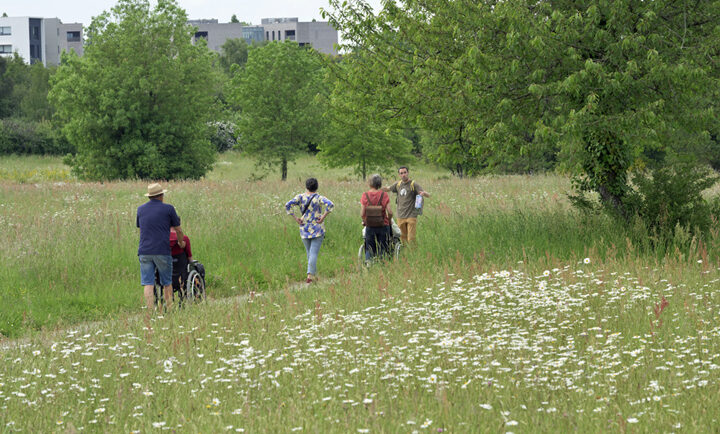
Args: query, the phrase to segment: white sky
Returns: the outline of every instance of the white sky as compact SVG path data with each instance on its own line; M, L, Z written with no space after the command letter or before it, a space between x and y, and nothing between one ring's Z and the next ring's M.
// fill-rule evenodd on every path
M320 13L320 8L329 8L328 0L177 0L178 5L186 10L190 19L203 19L216 18L221 22L229 22L232 15L236 14L239 20L249 22L255 25L260 24L261 18L282 17L298 17L301 21L322 20ZM116 0L0 0L0 17L4 11L9 17L28 16L47 18L58 18L64 23L81 22L85 26L90 24L92 17L112 8L116 4ZM377 11L382 0L367 0Z

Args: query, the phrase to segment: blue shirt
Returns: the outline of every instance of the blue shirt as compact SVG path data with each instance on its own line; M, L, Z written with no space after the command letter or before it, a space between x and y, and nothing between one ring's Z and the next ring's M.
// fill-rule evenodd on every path
M171 249L169 241L170 229L172 227L180 226L180 220L173 206L151 198L148 202L138 207L137 212L136 224L140 231L140 237L138 255L171 255Z
M290 215L295 216L295 212L291 208L296 205L301 211L312 198L312 201L308 207L304 215L300 216L304 223L300 227L300 232L301 238L307 239L320 237L325 234L324 224L318 223L318 219L323 215L323 205L327 212L331 212L335 205L328 199L323 196L315 195L299 194L285 204L286 212Z

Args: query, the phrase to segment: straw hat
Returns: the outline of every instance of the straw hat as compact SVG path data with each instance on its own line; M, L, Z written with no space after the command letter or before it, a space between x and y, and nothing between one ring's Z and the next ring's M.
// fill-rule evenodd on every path
M145 194L146 197L153 197L161 195L167 192L167 190L163 189L161 185L158 183L155 183L148 185L148 193Z

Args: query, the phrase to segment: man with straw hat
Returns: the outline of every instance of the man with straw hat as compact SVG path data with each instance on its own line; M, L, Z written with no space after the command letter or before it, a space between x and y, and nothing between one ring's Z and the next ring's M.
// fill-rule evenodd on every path
M148 192L144 195L150 199L138 208L136 222L137 226L140 230L140 237L138 253L141 271L141 283L144 287L144 296L149 311L153 309L154 303L154 294L155 272L157 268L160 281L164 288L165 305L170 307L172 300L172 262L171 249L169 241L171 226L176 231L180 247L184 249L183 233L180 226L180 219L172 205L163 203L165 191L159 183L153 183L148 186Z

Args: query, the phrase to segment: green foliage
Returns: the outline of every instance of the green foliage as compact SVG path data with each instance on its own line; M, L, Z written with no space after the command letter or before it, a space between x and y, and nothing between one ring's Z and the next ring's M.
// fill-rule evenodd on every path
M328 101L325 116L328 122L325 135L319 149L319 159L329 167L352 167L364 180L369 172L386 170L400 163L407 163L413 143L404 136L405 130L392 129L391 125L380 115L378 109L368 95L354 90L347 80L362 61L351 55L345 57L342 61L330 64L328 79L334 87Z
M8 71L10 67L10 62L20 57L16 55L11 58L7 58L4 56L0 56L0 119L12 116L14 112L13 107L14 103L11 97L14 83L10 77Z
M67 138L77 149L77 153L69 162L77 175L85 179L100 180L132 178L160 179L199 178L209 170L216 154L210 142L208 121L213 113L216 93L215 76L212 72L212 55L202 43L192 44L193 27L187 24L187 14L171 0L160 0L152 11L148 0L122 0L110 11L97 16L87 30L87 44L82 59L73 53L63 55L63 61L54 78L50 97Z
M63 155L69 153L74 152L74 148L55 130L49 121L44 121L40 122L23 119L0 119L0 155L19 154L52 155Z
M561 168L577 176L576 188L599 193L602 201L627 217L623 199L629 193L627 171L651 154L662 156L666 151L709 147L711 133L718 123L717 107L720 70L714 62L720 53L720 45L715 18L720 14L720 1L706 0L689 3L662 1L647 2L594 0L587 2L482 1L406 0L385 3L378 15L364 2L330 1L335 10L326 16L345 34L347 50L372 54L353 78L395 119L432 132L440 141L433 158L449 167L460 165L464 172L512 167L518 159L539 157L552 165L557 158Z
M219 58L220 65L227 75L231 75L231 70L233 65L238 65L238 67L243 68L247 62L248 56L248 45L244 39L238 38L227 39L221 47L221 52Z
M36 63L29 67L27 80L22 85L16 88L20 102L20 110L21 116L29 119L38 121L51 119L53 114L53 110L48 101L48 94L50 87L50 80L56 69L54 68L47 68L40 63Z
M708 169L688 163L683 163L667 167L662 167L637 173L632 179L635 189L627 195L625 204L628 210L640 218L650 233L658 237L668 238L678 226L697 233L706 233L712 222L712 206L703 196L702 192L713 186L718 180L718 176Z
M215 122L211 122L212 132L210 138L210 140L216 150L220 153L235 149L238 143L237 140L237 136L235 131L236 125L229 121L219 121Z
M236 23L240 24L244 26L251 26L251 22L241 21L238 19L236 14L234 14L231 16L230 23Z
M48 120L52 117L53 111L47 100L50 79L56 68L46 68L40 63L27 65L16 52L11 58L0 58L0 118L21 118L36 121Z
M287 164L307 149L308 143L318 143L322 130L322 108L319 97L324 91L322 76L322 65L317 54L290 41L272 43L251 49L245 69L237 72L231 81L228 96L230 103L243 108L237 125L243 150L256 159L259 165L267 168L280 167L282 181L287 178Z

